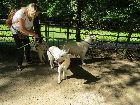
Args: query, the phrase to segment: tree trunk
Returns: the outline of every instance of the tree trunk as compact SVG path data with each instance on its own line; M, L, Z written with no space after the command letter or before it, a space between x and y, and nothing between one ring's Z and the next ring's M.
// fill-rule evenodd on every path
M76 30L76 41L81 41L80 33L81 19L81 12L82 0L77 0L77 16L76 25L77 23Z

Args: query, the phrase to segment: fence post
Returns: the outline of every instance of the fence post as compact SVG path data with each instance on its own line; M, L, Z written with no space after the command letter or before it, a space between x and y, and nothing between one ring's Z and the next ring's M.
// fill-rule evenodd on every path
M39 17L36 17L34 20L33 25L34 23L34 29L36 33L36 35L37 33L39 37L41 37L40 24L39 20L40 22Z
M46 21L45 26L45 38L46 42L48 42L49 36L49 23L47 24L46 20L45 23Z
M120 32L118 30L117 37L115 47L117 48L119 36Z
M70 22L72 21L68 19L67 26L67 43L69 39L69 38L70 31L69 33L70 26Z
M127 41L125 45L124 56L126 58L128 58L128 44L129 44L132 33L131 29L128 33L128 37ZM131 59L130 57L129 59Z

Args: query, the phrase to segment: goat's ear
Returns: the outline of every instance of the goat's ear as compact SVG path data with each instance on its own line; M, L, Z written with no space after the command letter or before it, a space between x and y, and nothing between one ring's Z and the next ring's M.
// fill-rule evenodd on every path
M68 53L70 49L70 48L67 50L63 49L62 51L66 53Z
M39 43L37 43L36 42L35 47L38 47L39 45Z
M91 32L89 32L89 35L93 35L93 33Z
M70 48L64 52L68 53L70 49Z
M92 39L94 39L95 41L96 37L95 35L94 35L92 35Z

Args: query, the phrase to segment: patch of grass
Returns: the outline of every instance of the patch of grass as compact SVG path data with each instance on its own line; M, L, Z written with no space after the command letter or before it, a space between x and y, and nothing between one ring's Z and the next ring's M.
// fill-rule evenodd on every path
M93 30L91 31L93 34L97 34L97 40L101 41L116 42L118 40L118 42L126 42L128 38L128 33L120 32L121 33L109 31L97 30ZM41 25L41 33L44 38L52 39L55 38L63 39L67 39L67 28L61 28L49 26L49 28L44 26L45 25ZM0 37L0 41L13 41L13 38L12 37L8 37L8 36L13 36L12 35L12 33L7 26L3 25L0 25L0 36L6 36L7 36L7 37L1 37ZM133 33L131 37L130 42L134 43L136 42L140 42L140 33ZM69 39L75 39L76 31L75 29L69 29ZM85 32L87 32L87 30L81 30L81 38L82 40L86 37ZM45 31L46 28L48 32L49 30L49 32L50 33L46 32ZM117 40L118 33L119 35L119 36Z

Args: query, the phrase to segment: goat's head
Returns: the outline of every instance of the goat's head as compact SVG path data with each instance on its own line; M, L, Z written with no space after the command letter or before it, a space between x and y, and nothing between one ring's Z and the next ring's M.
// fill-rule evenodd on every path
M44 41L41 42L43 43L37 43L36 45L36 49L39 50L43 51L47 51L48 47L47 43Z
M92 41L96 41L96 36L94 35L88 35L85 39L84 41L90 43L92 43Z
M33 51L39 51L37 50L43 51L47 51L48 47L47 43L44 41L41 42L43 43L39 43L35 41L36 42L34 42L30 44L32 52Z
M69 54L68 56L68 51L62 50L61 51L57 58L54 59L59 63L60 63L64 62L67 58L68 60Z

